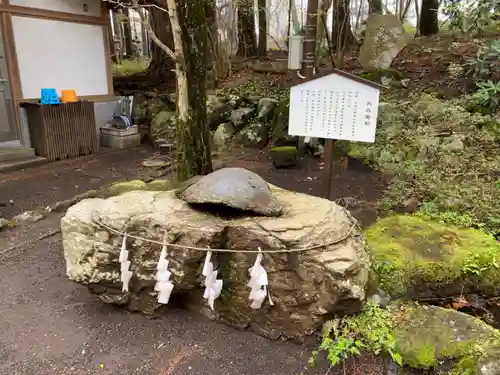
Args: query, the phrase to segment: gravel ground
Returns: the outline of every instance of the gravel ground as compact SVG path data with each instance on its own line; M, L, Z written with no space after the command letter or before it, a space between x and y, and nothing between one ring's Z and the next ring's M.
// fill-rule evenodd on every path
M101 153L32 167L27 169L4 173L0 173L0 216L8 218L25 211L30 210L68 199L78 194L94 189L98 189L114 181L134 179L143 171L142 162L154 152L145 146L133 149L127 150L106 150Z

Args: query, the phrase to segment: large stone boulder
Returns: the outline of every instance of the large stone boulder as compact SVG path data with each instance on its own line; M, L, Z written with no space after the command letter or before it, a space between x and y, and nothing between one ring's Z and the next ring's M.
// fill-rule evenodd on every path
M272 216L279 216L282 212L282 208L280 204L273 195L266 181L256 174L243 168L223 168L200 178L197 176L192 182L188 181L185 187L178 189L177 196L182 199L191 204L196 204L215 205L220 214L224 208L229 208L241 211L249 211L259 215Z
M411 40L412 36L406 32L403 25L397 16L392 14L381 15L383 14L372 13L367 20L365 34L365 38L360 49L359 57L359 61L362 67L367 70L378 69L388 69L393 61L401 51Z
M373 262L372 269L372 278L378 286L396 298L405 297L423 300L431 298L442 298L470 294L477 294L484 297L500 296L500 243L486 233L472 229L465 229L426 220L414 215L396 215L381 219L365 232Z
M203 290L201 273L205 253L169 246L168 256L174 291L173 299L181 298L190 308L239 328L250 328L268 337L297 338L313 332L333 313L353 313L359 310L365 298L365 286L368 279L369 259L365 250L365 241L355 221L345 209L330 201L270 186L272 195L284 209L281 217L247 216L224 217L203 211L178 198L174 192L134 191L106 199L86 199L71 207L61 221L67 275L74 281L87 285L104 301L147 313L158 312L157 294L154 290L157 260L165 233L169 243L186 246L217 249L282 249L313 248L307 251L264 254L263 266L268 272L270 293L274 306L266 300L261 309L251 310L249 300L248 273L256 258L255 254L214 252L212 261L220 266L220 276L224 283L222 294L215 302L215 311L211 311L202 298ZM133 274L128 292L122 292L118 258L122 236L115 231L130 234L127 246ZM158 241L153 243L132 236Z
M412 368L427 370L435 370L437 374L462 374L495 375L500 373L500 332L477 318L450 309L446 309L434 306L426 306L415 304L391 305L394 327L392 335L395 339L395 351L401 355L405 364Z

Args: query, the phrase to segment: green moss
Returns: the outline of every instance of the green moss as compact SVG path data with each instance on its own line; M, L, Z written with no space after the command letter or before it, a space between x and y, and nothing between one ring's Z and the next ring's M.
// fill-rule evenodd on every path
M428 343L424 343L421 345L415 345L413 348L413 352L409 354L405 357L405 361L408 366L416 368L425 368L423 369L434 368L437 364L437 360L434 346Z
M296 152L298 151L296 147L292 146L281 146L277 147L273 147L271 150L271 152Z
M112 71L113 75L118 76L125 76L145 71L149 64L149 59L141 58L134 59L127 59L123 60L120 64L112 64Z
M496 353L500 346L500 332L478 319L454 310L431 306L423 306L413 304L394 305L390 306L394 327L393 333L396 343L396 350L403 357L404 363L413 368L426 369L436 369L447 362L451 362L452 370L438 373L455 374L468 374L473 375L477 373L478 363L492 353Z
M119 195L130 191L141 190L147 190L147 184L140 180L132 180L128 181L118 182L111 185L105 189L105 195L112 195L110 196Z
M396 70L390 69L376 69L378 70L374 70L366 72L361 73L359 76L365 79L370 80L376 82L381 82L383 76L384 77L390 78L398 80L404 78L402 73Z
M4 230L5 229L10 229L15 228L18 224L15 220L11 220L5 219L0 217L0 231Z
M152 181L147 184L146 189L152 191L167 191L172 190L178 187L178 182L175 180L167 180L157 179Z
M497 293L497 286L500 282L500 271L498 267L500 260L500 244L492 237L480 231L455 227L428 221L416 216L406 215L397 215L381 219L366 231L366 236L373 261L371 278L383 289L393 296L427 297L465 293L478 293L485 295Z

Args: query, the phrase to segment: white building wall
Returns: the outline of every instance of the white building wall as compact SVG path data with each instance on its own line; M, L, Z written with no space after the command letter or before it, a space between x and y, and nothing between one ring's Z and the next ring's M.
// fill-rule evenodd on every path
M109 92L107 74L108 63L106 56L104 28L100 26L17 16L12 17L14 36L19 68L23 99L29 99L40 98L41 88L54 88L60 93L64 89L75 89L77 96L98 95L107 95Z
M22 6L27 7L55 11L92 16L102 16L102 4L101 0L10 0L10 5Z

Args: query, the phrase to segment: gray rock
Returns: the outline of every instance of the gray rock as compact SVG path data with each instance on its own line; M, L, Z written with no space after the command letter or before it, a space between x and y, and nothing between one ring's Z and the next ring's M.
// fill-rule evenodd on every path
M382 290L378 289L377 293L373 294L367 298L370 301L372 301L383 308L384 308L391 302L391 298L389 294L388 294Z
M162 110L153 117L151 124L151 135L153 138L153 140L160 139L164 142L170 143L175 142L176 138L176 121L177 117L175 112L171 111Z
M231 115L231 112L235 105L232 101L226 98L219 95L209 95L207 99L207 119L210 129L212 130L216 129L218 125L229 120L229 116Z
M282 208L278 201L273 197L266 181L256 174L243 168L223 168L210 174L197 179L194 183L190 184L187 188L180 190L178 194L179 198L191 204L218 204L245 211L251 211L257 214L269 216L277 216L281 214Z
M45 218L46 217L42 214L34 211L27 211L13 217L14 222L15 221L20 222L34 223L39 221Z
M234 94L230 94L227 98L232 107L235 108L242 104L242 103L244 100L243 98L239 96Z
M278 100L270 98L261 98L258 102L258 107L257 105L258 113L258 117L259 119L268 120L272 117L274 110L278 104Z
M255 112L255 108L239 108L232 111L231 110L230 120L236 129L242 129L248 120Z
M497 355L488 355L483 358L479 360L478 364L476 369L479 375L496 375L500 374L500 360Z
M414 304L402 304L396 303L388 308L393 312L394 322L394 327L391 333L396 343L396 352L401 355L405 364L412 368L425 370L434 369L439 374L462 374L466 373L488 375L499 374L494 370L498 369L499 362L498 355L500 351L500 332L479 319L472 316L454 310L439 307ZM463 364L467 368L462 368Z
M150 168L163 168L171 165L171 163L165 160L159 159L150 159L143 161L142 165L145 167Z
M258 123L254 123L247 126L239 132L235 141L247 147L254 148L264 148L268 144L269 140L269 129L266 124Z
M187 246L240 249L255 249L259 246L265 249L303 248L323 244L321 248L302 252L265 254L263 264L268 273L269 285L273 306L266 300L261 309L252 310L249 303L248 270L255 262L255 255L243 253L213 253L212 260L221 267L220 276L224 283L222 294L215 302L215 311L211 310L202 298L204 289L201 274L205 253L198 251L186 251L169 246L168 257L176 298L183 298L189 308L237 328L249 328L267 337L298 338L313 332L335 313L350 313L358 311L365 297L365 287L368 279L369 261L363 236L351 217L343 208L328 200L289 191L271 185L271 193L285 210L281 217L256 216L232 218L221 218L198 210L176 197L175 192L134 191L106 199L86 199L70 208L61 221L66 270L69 278L89 287L102 301L149 313L160 313L154 291L156 267L162 246L141 240L130 239L127 244L133 275L130 285L130 292L122 292L118 259L122 237L96 224L95 219L118 231L161 242L166 232L169 242Z
M393 60L407 44L413 38L405 31L401 22L397 16L390 14L385 15L374 13L369 16L366 25L366 29L365 38L360 49L359 58L360 63L365 70L388 69L391 65Z
M225 146L232 137L234 135L235 131L234 126L230 123L223 123L218 126L213 136L213 143L215 147L218 147Z

